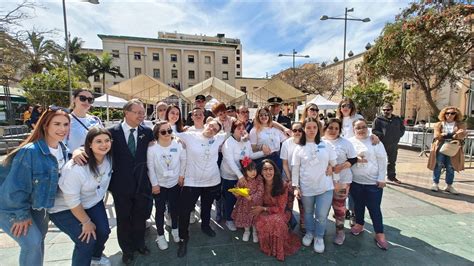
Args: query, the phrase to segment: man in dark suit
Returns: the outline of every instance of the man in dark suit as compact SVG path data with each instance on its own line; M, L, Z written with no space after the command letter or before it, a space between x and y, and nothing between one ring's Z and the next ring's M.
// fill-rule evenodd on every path
M122 123L109 128L113 139L112 151L113 159L113 172L110 183L109 188L112 194L114 201L117 219L117 234L119 245L123 252L122 261L126 264L132 263L134 259L134 252L137 251L143 255L147 255L151 252L145 245L145 239L146 221L149 216L149 207L152 201L151 192L151 186L147 174L147 151L149 143L153 140L152 130L141 125L146 114L143 103L137 99L133 99L124 104L124 120Z
M208 117L214 117L214 116L210 110L206 110L205 108L206 102L206 97L203 95L197 95L195 98L195 107L201 108L203 110L204 114L204 121L206 122ZM194 123L192 119L192 109L188 114L185 122L186 126L192 126L195 124Z
M270 108L269 108L271 112L273 121L275 121L286 127L286 128L291 129L291 119L283 115L282 116L281 107L281 103L283 102L282 98L278 97L273 97L268 99L268 101Z

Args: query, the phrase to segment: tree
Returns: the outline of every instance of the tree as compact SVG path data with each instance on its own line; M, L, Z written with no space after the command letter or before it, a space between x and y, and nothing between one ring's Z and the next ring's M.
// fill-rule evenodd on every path
M434 91L438 90L447 82L453 83L461 78L465 72L470 53L474 46L474 37L472 33L470 17L473 13L474 7L470 5L454 4L444 7L429 3L414 3L399 14L394 23L390 23L385 26L381 35L376 41L375 45L365 54L363 63L361 67L362 83L377 80L382 76L398 81L414 81L422 91L434 114L440 112L433 98Z
M69 53L71 61L71 62L75 62L76 64L80 64L85 58L84 53L81 53L82 46L84 42L83 42L81 38L77 37L74 37L73 39L69 41Z
M82 54L82 59L81 63L74 66L74 73L76 73L79 77L81 81L86 82L90 87L90 82L88 78L94 76L94 74L99 64L99 58L93 54L89 53L85 53L87 54Z
M272 78L279 78L287 83L292 85L299 90L305 93L314 94L323 94L323 93L331 90L332 82L330 77L320 68L314 64L306 64L301 67L297 68L294 70L291 68L283 71L273 76Z
M346 91L345 96L352 99L365 118L370 121L374 119L377 113L379 107L381 107L385 103L394 103L398 99L399 95L393 91L388 89L384 83L380 82L375 82L371 83L367 83L363 85L357 85L353 87Z
M119 67L115 66L113 66L113 57L109 54L111 53L103 53L101 57L101 58L98 59L96 67L92 75L101 74L102 76L103 87L102 87L104 94L105 92L105 74L108 74L114 77L118 76L123 78L124 76L120 71Z
M69 93L67 73L67 69L61 68L57 68L47 72L34 74L22 80L21 84L25 90L25 94L24 95L30 103L38 103L47 106L52 104L65 107L69 105ZM72 88L79 88L80 86L75 76L71 76L71 82Z
M30 50L28 64L28 69L33 73L41 73L45 69L49 70L52 69L52 61L54 54L58 54L61 49L54 41L50 40L46 40L42 34L35 31L26 33L28 34L28 45Z

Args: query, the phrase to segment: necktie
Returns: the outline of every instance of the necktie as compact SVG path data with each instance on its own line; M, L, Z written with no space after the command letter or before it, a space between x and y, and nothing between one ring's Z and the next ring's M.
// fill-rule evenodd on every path
M273 121L276 121L276 116L273 116Z
M128 147L133 156L135 157L136 152L136 148L135 139L133 135L133 134L136 129L130 129L130 133L128 139Z

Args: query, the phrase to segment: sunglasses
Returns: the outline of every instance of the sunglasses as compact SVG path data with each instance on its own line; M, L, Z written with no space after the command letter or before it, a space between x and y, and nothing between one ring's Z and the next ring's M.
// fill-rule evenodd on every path
M303 133L304 132L302 128L298 128L300 129L292 129L292 132L295 133L300 132L298 133Z
M454 112L446 112L445 115L455 115L458 113Z
M92 97L87 97L83 95L80 95L78 96L80 101L83 102L88 101L90 105L91 104L94 102L94 98Z
M319 109L315 108L309 108L309 110L315 112L319 112Z
M169 130L160 130L159 133L164 136L164 135L169 134L170 136L173 132L172 129L167 129Z
M343 104L342 103L341 108L347 108L351 109L352 107L352 105L350 104Z
M48 108L48 110L53 111L51 112L62 111L69 114L70 113L70 109L58 106L52 105L51 104Z

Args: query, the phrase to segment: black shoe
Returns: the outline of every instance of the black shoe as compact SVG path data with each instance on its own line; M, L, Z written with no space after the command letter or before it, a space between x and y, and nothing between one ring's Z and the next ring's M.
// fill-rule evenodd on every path
M177 256L180 257L184 257L186 255L187 251L187 240L180 239L179 243L178 244L178 249Z
M145 246L143 247L138 249L137 251L141 254L146 256L150 254L150 250Z
M350 210L346 210L345 215L345 220L350 220L351 216L351 214Z
M202 232L209 236L210 237L215 237L216 235L215 231L209 226L204 226L206 227L201 227Z
M122 262L127 265L132 263L134 259L134 257L133 253L123 253L122 258Z
M388 180L395 183L399 184L403 183L395 177L389 177Z

